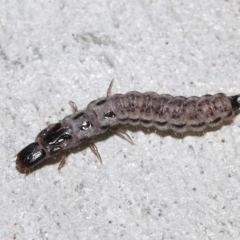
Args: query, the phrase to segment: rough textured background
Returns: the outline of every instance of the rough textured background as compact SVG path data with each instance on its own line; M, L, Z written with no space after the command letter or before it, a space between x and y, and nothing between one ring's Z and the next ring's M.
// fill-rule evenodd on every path
M2 0L0 7L0 107L1 112L0 125L1 142L0 149L0 197L0 239L86 239L192 239L240 239L240 233L240 127L240 119L238 115L232 124L226 125L217 131L211 131L201 135L176 136L172 133L160 133L150 129L130 128L129 132L135 143L135 147L115 135L108 134L95 140L103 160L103 166L85 145L69 154L66 165L59 174L56 161L45 165L26 177L16 170L13 156L26 145L33 141L37 133L46 126L46 122L55 122L72 112L67 101L74 100L81 109L92 100L105 95L111 79L116 79L112 91L124 93L131 90L146 91L153 91L187 96L221 92L233 95L240 92L240 22L240 1L207 0L197 1L156 1L152 0L114 1L105 0L89 1L26 1Z

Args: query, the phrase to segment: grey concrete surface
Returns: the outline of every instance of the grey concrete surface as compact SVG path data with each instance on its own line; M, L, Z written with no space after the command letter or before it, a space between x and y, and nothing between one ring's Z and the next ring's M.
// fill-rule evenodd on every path
M240 227L240 127L240 117L236 116L233 122L217 130L198 135L177 136L173 133L162 133L153 129L133 128L126 128L135 142L134 146L114 135L107 134L96 139L96 143L103 160L102 166L86 145L68 154L66 166L58 173L57 162L46 163L26 177L16 170L13 156L25 146L33 141L38 132L46 126L46 122L56 122L72 111L67 101L74 100L80 109L94 99L105 95L111 79L115 78L112 93L125 93L131 90L150 91L185 96L211 94L222 92L232 95L240 93L240 1L204 1L156 1L152 0L114 1L15 1L11 0L0 2L0 132L2 140L0 146L0 194L0 239L79 239L83 240L96 239L155 239L173 240L214 239L220 240L239 239Z

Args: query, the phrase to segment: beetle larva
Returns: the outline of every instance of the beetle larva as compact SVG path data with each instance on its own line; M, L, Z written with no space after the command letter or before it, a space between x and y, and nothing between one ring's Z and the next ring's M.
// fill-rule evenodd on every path
M214 95L207 95L200 97L193 96L188 98L181 96L174 97L167 94L160 95L156 93L152 92L141 93L136 91L129 92L125 94L117 94L110 96L112 81L108 90L107 97L100 98L93 101L83 110L78 111L77 106L72 101L70 104L74 111L74 113L66 117L58 123L49 125L37 135L35 141L27 146L17 154L16 166L22 173L28 173L37 165L41 162L80 144L84 142L88 142L91 149L101 161L97 148L91 140L98 135L104 133L108 130L121 124L140 125L147 127L155 127L160 130L166 130L170 129L176 132L183 133L189 131L202 131L208 127L218 127L223 121L232 119L236 110L240 108L240 95L233 96L229 97L222 93ZM131 138L123 131L117 129L117 133L123 136L132 143ZM65 156L60 163L59 168L63 167Z

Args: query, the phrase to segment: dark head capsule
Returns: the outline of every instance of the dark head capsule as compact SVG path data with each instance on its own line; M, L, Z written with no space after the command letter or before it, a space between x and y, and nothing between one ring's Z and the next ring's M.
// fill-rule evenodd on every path
M17 154L17 158L16 163L17 167L21 172L25 173L29 173L33 167L43 161L46 155L45 151L42 148L37 142L35 142L30 144L23 149Z

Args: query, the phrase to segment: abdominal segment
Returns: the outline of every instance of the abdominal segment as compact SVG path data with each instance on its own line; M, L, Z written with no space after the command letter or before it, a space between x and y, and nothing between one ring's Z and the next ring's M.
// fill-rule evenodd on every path
M233 117L233 110L230 98L221 93L214 95L207 95L200 97L193 96L188 98L181 96L174 97L168 94L164 94L160 95L152 92L141 93L134 91L123 94L115 94L108 98L109 104L120 124L128 123L132 125L141 125L145 127L150 127L154 126L160 130L166 130L170 129L176 132L180 132L181 133L189 131L202 131L207 127L216 127L221 124L223 120L230 119Z

